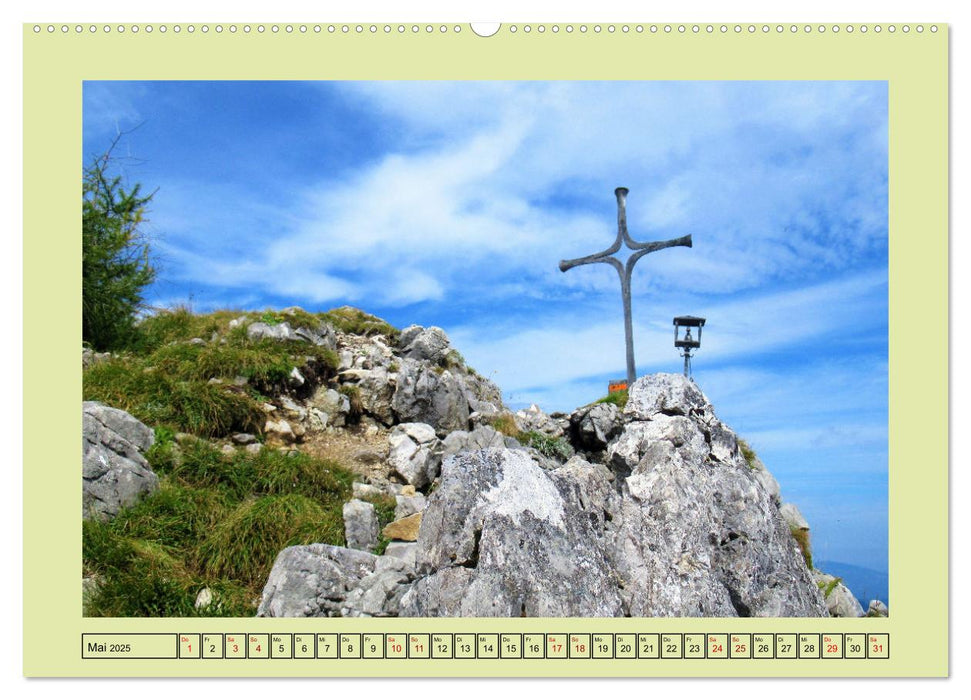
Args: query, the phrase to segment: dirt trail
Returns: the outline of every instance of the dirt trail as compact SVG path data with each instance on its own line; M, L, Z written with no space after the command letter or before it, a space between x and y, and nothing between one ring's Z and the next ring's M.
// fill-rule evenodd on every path
M368 430L360 426L352 426L347 428L307 435L301 447L302 450L315 457L332 460L362 476L368 482L377 484L388 481L388 467L387 460L389 449L388 438L390 430L380 428Z

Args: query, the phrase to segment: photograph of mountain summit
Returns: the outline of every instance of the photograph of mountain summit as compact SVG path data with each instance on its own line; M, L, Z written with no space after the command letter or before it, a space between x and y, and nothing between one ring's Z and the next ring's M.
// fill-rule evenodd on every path
M83 613L89 617L855 617L888 615L888 90L886 82L245 82L91 81L83 85L82 244L82 420Z

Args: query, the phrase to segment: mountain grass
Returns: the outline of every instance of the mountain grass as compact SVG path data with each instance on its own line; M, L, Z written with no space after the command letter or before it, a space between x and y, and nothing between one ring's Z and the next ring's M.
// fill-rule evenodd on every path
M801 528L795 527L790 527L790 531L802 555L809 570L813 571L813 563L809 532Z
M609 394L595 401L594 404L608 403L614 405L623 410L628 400L628 389L622 389L622 390L609 393Z
M324 377L335 371L339 361L333 350L307 343L249 339L243 327L230 328L229 324L240 312L222 311L196 316L182 308L145 318L137 328L138 338L127 352L92 366L83 372L83 398L100 402L127 411L146 424L207 437L220 437L236 431L261 433L265 418L260 406L263 397L276 395L286 390L289 377L294 368L300 368L305 375ZM238 377L246 379L245 387L237 384ZM314 328L322 322L314 317Z
M160 488L108 522L84 521L81 563L89 584L83 599L85 616L249 616L254 614L261 590L278 552L288 546L315 542L344 545L342 506L350 497L353 474L337 463L296 452L263 448L256 455L240 448L227 455L205 438L222 438L239 431L260 435L266 418L261 404L291 390L288 384L291 371L297 367L313 387L335 372L339 360L333 351L300 341L249 340L244 323L229 327L236 318L317 329L325 321L344 331L396 338L398 331L380 319L346 306L327 313L312 313L297 309L257 312L229 310L197 315L182 307L145 318L137 325L136 336L123 352L83 370L83 398L125 410L154 429L156 440L145 456L160 479ZM206 587L213 594L213 603L204 609L195 609L196 596ZM377 508L383 523L393 520L393 499ZM191 435L175 441L177 432Z
M757 456L755 452L745 440L740 438L737 440L739 449L749 468L756 471L758 468Z
M107 522L85 521L83 531L83 573L97 582L84 600L85 616L251 616L277 553L287 546L317 542L344 545L342 506L350 497L353 474L336 463L301 454L265 449L255 455L240 449L227 456L206 441L188 439L176 444L166 429L156 429L157 440L146 456L160 478L160 489ZM201 589L208 588L213 595L213 605L200 611L193 606Z

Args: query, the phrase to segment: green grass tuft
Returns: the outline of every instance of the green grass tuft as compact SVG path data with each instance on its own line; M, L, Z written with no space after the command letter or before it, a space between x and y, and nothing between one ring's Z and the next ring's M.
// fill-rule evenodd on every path
M520 435L516 438L525 446L534 448L544 455L553 459L566 460L573 456L574 452L573 448L567 440L563 438L555 438L536 431L529 431L518 434Z
M215 526L199 547L197 556L203 570L211 576L231 579L252 587L261 586L266 580L277 554L288 546L321 542L344 545L343 517L340 509L326 509L316 502L300 494L290 493L247 500L241 503L224 519Z
M504 435L518 439L520 432L513 415L509 413L502 413L490 419L489 424L496 430Z
M622 390L609 393L608 395L599 399L594 402L595 404L606 403L616 405L619 409L624 409L628 400L628 389L622 389Z
M343 306L324 313L320 315L322 319L330 323L339 330L346 333L368 336L377 335L383 335L391 341L396 341L400 335L400 331L381 319L353 307Z
M739 448L749 468L756 471L758 468L757 456L753 449L749 445L746 441L739 438L738 443Z

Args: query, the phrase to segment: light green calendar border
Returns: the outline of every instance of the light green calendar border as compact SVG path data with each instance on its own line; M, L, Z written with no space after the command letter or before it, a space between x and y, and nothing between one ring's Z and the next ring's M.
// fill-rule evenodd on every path
M747 23L727 32L658 27L599 33L521 31L480 39L464 24L461 31L404 32L376 30L333 32L266 27L265 33L223 30L168 32L133 32L74 30L48 32L46 22L39 33L24 25L24 675L33 676L939 676L948 674L948 351L941 338L948 328L948 26L923 24L924 31L859 31L805 28L749 32ZM855 620L753 619L359 619L291 620L269 619L83 619L80 614L79 401L81 396L79 183L82 163L81 114L82 80L166 80L170 79L249 80L391 79L508 80L877 80L889 83L889 303L889 517L891 618ZM136 632L408 632L680 632L890 633L890 660L650 661L541 660L407 661L191 661L81 660L81 633Z

